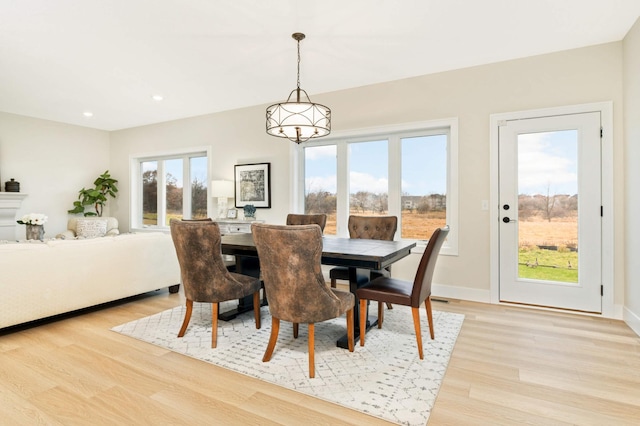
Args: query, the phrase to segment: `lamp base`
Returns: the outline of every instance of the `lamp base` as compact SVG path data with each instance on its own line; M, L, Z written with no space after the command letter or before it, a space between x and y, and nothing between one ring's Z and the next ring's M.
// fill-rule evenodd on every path
M218 219L222 219L226 218L227 214L227 198L225 197L218 197L217 201L218 209Z

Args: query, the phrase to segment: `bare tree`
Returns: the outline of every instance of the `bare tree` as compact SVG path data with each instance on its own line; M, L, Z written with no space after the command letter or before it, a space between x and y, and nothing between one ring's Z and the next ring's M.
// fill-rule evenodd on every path
M363 191L359 191L355 194L351 194L351 206L357 210L359 209L363 214L369 206L370 193Z
M192 218L207 218L207 189L204 182L199 180L196 176L192 182L191 187L192 211Z
M337 208L337 202L336 195L327 191L320 190L313 192L308 192L305 196L305 213L308 214L320 213L331 214L335 212Z
M550 181L547 185L546 197L544 195L543 213L544 218L549 222L550 222L552 218L557 216L558 214L556 210L557 196L556 194L551 195L551 185Z

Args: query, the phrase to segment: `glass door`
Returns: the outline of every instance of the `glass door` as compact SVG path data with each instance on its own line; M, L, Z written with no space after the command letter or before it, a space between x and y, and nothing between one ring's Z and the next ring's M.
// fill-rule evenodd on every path
M601 313L601 206L600 159L600 113L585 113L550 117L509 121L500 127L499 155L500 167L500 301Z

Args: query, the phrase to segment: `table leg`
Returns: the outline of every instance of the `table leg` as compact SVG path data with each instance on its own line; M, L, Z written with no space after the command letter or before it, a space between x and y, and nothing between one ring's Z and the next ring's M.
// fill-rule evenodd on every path
M358 283L357 276L358 272L362 275L370 276L370 271L365 269L358 270L357 268L349 267L349 286L350 292L355 296L354 317L354 338L357 342L361 331L359 325L359 300L356 295L356 291L358 287ZM368 311L369 304L367 307L367 317L365 333L373 326L377 325L377 317L370 317ZM348 349L348 341L346 333L337 342L337 346L341 348Z

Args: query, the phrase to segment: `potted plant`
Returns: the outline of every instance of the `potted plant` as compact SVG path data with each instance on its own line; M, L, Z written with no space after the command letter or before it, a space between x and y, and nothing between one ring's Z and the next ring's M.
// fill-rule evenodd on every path
M108 200L107 196L115 198L118 191L116 184L118 180L112 178L107 170L97 178L94 182L95 187L87 189L83 188L79 191L78 201L73 202L74 208L68 211L68 213L75 214L84 214L84 216L102 216L103 208ZM85 206L93 206L96 211L85 211Z

